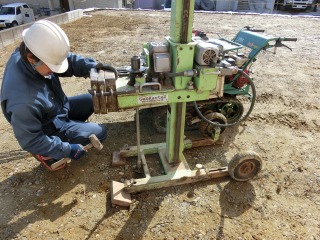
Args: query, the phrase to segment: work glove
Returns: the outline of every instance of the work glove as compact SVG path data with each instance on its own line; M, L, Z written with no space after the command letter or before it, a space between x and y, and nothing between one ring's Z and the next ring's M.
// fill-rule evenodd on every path
M69 158L73 160L77 160L84 156L87 152L80 144L70 144L71 150L69 156Z
M108 64L106 64L98 63L95 68L99 71L99 70L110 71L114 72L115 76L115 79L119 78L118 77L118 73L116 69L112 66Z

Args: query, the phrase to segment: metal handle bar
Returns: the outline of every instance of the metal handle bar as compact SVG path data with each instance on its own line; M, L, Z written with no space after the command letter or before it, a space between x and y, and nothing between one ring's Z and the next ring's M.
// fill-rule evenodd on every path
M282 38L279 40L284 41L297 41L297 38Z
M252 26L245 26L244 29L252 32L263 32L266 30L260 29L256 29Z
M254 32L265 32L265 30L261 29L248 29L249 31Z
M160 91L161 89L161 84L159 83L143 83L145 84L141 84L139 87L140 92L142 92L143 88L143 87L148 86L158 86Z

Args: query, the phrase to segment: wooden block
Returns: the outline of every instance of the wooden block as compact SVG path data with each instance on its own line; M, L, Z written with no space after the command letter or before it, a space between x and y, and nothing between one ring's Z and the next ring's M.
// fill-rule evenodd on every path
M115 205L127 207L132 203L130 194L125 192L124 189L125 185L122 183L114 181L112 181L111 192L111 203Z
M116 151L117 152L113 152L112 165L114 167L120 166L124 166L126 162L125 161L120 155L120 152Z
M93 67L90 71L90 77L91 89L94 93L98 93L99 92L98 77L98 73L96 69L94 68ZM100 107L99 98L97 96L93 95L92 97L94 109L94 113L97 114L101 113L100 112Z
M94 113L97 114L101 113L100 112L100 106L99 99L98 97L93 95L92 97L94 109ZM91 80L91 90L92 90L96 93L98 93L99 89L97 88L99 87L97 81L93 80Z
M106 92L105 80L104 75L104 71L100 70L98 74L98 82L97 80L98 87L98 91L101 95L102 94ZM102 95L99 97L100 109L100 113L102 114L106 114L107 112L107 97Z
M100 111L101 114L106 114L108 113L107 104L107 97L102 95L99 97ZM100 92L102 94L105 92L106 91L104 91L100 89L99 93Z

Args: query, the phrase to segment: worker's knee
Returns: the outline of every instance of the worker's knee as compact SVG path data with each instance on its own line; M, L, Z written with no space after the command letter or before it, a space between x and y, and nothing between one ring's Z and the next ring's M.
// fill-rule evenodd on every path
M91 116L94 111L93 107L92 96L89 94L83 94L79 95L67 98L69 99L70 108L69 111L69 118L72 120L81 121L85 121Z
M73 144L79 144L86 145L90 143L89 137L92 133L93 134L98 138L100 142L103 142L107 137L107 127L104 125L91 122L74 122L72 121L67 123L70 123L65 125L70 125L66 129L66 127L59 132L59 133L55 135L59 137L62 141L66 141Z
M90 133L90 135L93 134L97 135L96 136L99 140L101 142L105 141L107 137L107 127L105 125L93 123L89 123L86 125L90 126L90 129L88 129Z
M106 140L107 136L107 127L103 125L100 124L98 125L100 128L99 134L98 132L96 135L100 142L102 142Z

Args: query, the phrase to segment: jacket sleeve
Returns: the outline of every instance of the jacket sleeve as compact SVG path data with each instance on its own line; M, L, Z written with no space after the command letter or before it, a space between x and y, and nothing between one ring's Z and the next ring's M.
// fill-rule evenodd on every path
M59 74L58 75L58 76L65 77L69 77L73 76L80 77L85 77L89 76L90 72L90 69L95 67L97 64L97 63L94 59L90 58L86 58L81 56L82 55L78 55L71 53L69 53L67 57L69 66L67 71L65 73Z
M66 142L62 142L60 138L55 136L48 136L44 134L42 130L41 117L41 113L36 107L28 105L23 104L19 104L7 110L9 110L11 117L11 123L15 136L19 143L22 148L27 151L34 154L39 154L57 159L68 157L70 153L70 144Z

